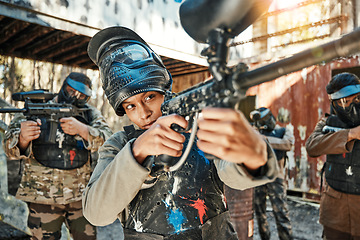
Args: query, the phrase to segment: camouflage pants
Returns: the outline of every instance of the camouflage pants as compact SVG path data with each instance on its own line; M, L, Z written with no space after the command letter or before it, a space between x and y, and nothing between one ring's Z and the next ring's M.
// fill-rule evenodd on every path
M33 203L28 203L30 214L29 213L28 225L32 232L34 240L46 239L47 240L56 240L61 238L61 227L64 222L71 233L73 239L75 240L96 239L96 228L89 223L85 218L82 213L82 208L81 201L76 202L64 205L48 205Z
M281 240L285 240L292 239L292 230L290 221L288 215L288 209L286 201L286 190L283 179L278 178L273 182L254 188L254 209L256 216L258 224L259 232L262 240L270 240L270 232L269 225L267 220L266 211L266 196L268 195L273 208L273 212L276 222L279 238Z

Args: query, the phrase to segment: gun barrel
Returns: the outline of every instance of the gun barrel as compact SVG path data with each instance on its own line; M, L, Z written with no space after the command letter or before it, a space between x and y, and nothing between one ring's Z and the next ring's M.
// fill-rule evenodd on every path
M275 79L279 77L302 69L314 65L332 60L339 57L345 57L360 51L360 28L357 28L352 32L342 36L341 38L325 44L312 48L296 54L290 57L244 73L240 74L235 81L240 88L248 88Z
M23 113L27 111L26 109L10 108L0 108L0 113Z

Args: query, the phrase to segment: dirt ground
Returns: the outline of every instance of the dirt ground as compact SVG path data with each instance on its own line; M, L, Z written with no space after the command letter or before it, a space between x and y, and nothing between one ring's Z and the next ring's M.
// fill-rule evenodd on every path
M290 197L289 195L288 199L289 215L292 225L293 232L293 236L295 240L321 240L322 230L322 226L319 222L319 204L307 202L295 197ZM276 226L276 221L275 221L270 202L268 200L267 205L267 214L270 227L271 231L271 240L277 240L278 236ZM253 240L261 240L258 231L257 223L254 217L254 233Z

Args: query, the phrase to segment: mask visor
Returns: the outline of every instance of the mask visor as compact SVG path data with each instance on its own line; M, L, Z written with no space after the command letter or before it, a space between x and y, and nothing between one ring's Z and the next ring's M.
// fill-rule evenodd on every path
M114 62L123 63L127 65L129 65L137 62L142 61L149 59L152 59L151 54L147 47L145 47L142 43L128 40L121 43L122 44L116 43L114 44L109 46L109 49L116 49L111 51L109 50L110 54L106 56L106 55L102 58L105 59L110 60L110 62ZM100 62L102 61L101 59Z
M330 99L332 100L336 100L338 99L347 97L360 92L360 85L350 85L348 86L347 86L334 93L330 94Z
M84 94L89 97L92 95L91 90L86 84L76 81L70 78L67 78L66 81L69 86L83 94Z

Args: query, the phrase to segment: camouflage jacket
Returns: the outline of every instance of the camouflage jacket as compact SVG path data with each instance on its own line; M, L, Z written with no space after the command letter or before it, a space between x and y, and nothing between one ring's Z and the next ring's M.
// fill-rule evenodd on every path
M285 128L285 132L283 137L282 138L271 136L266 136L266 138L272 148L275 150L286 151L284 152L291 151L291 150L294 145L295 139L293 134L293 130L289 128ZM283 159L278 159L279 167L279 173L278 178L284 179L285 177L284 171L285 161L285 157L281 158ZM282 128L278 125L276 125L275 129Z
M25 116L21 114L16 114L11 123L5 135L5 150L7 155L10 160L15 159L24 159L24 169L20 185L16 195L17 198L28 202L34 202L42 204L66 204L81 200L81 196L89 180L92 171L90 157L86 164L79 168L68 170L64 170L46 167L40 164L34 157L32 150L32 144L31 142L23 154L17 146L19 140L21 123L26 120ZM89 133L89 141L82 140L86 149L95 153L98 149L112 133L104 118L97 109L87 104L90 109L89 118L90 118L88 127Z

